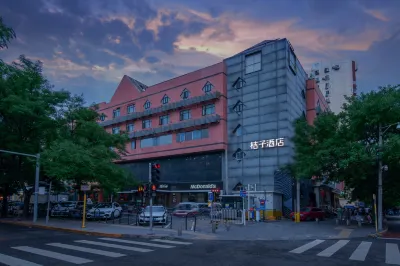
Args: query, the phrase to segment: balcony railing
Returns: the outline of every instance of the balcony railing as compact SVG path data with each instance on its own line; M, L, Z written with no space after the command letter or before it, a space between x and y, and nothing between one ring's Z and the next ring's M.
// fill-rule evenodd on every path
M169 132L173 131L177 131L183 129L191 127L200 126L214 123L218 123L221 119L220 115L214 114L216 115L210 115L197 119L190 120L179 122L181 123L176 123L151 129L144 130L133 132L129 134L129 138L140 138L148 136L160 134Z
M142 112L137 112L123 116L115 117L117 118L98 123L103 127L120 123L127 121L138 119L149 116L155 114L177 109L192 105L201 103L216 99L218 99L222 96L221 92L217 91L216 92L183 100L181 101L163 105L159 107L146 110Z

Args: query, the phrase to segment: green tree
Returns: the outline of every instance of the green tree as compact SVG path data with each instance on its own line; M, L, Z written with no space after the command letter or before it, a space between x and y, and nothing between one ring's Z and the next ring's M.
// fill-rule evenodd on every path
M120 160L120 154L125 153L125 146L128 141L127 134L111 134L107 132L97 123L99 116L94 105L92 108L87 108L81 96L76 96L71 98L65 106L59 110L60 115L59 120L60 125L58 133L59 137L47 147L42 154L42 164L47 175L65 181L71 181L77 185L93 182L99 183L101 187L107 191L112 191L115 189L119 189L133 181L133 178L121 167L114 163L116 160Z
M309 178L314 175L327 177L332 181L345 181L347 187L353 188L352 194L353 198L372 199L372 194L377 192L378 159L380 155L384 163L390 168L384 175L384 196L387 204L399 197L398 193L400 184L395 177L399 170L400 157L399 146L400 148L399 134L394 127L388 128L384 137L384 146L382 150L378 150L378 134L379 124L386 126L400 121L400 86L387 86L375 91L355 97L347 98L348 102L343 107L343 111L338 115L331 113L325 113L317 117L314 126L309 126L303 118L295 122L295 163L294 167L297 177Z
M4 24L3 21L2 17L0 17L0 50L4 48L8 48L8 44L12 39L16 38L16 35L13 29Z
M43 147L57 136L55 133L58 126L56 118L58 106L64 102L69 97L69 93L62 91L53 91L51 86L42 74L42 66L41 62L33 62L22 55L19 60L9 65L1 62L0 73L0 149L30 154L35 154L40 153ZM35 161L27 157L11 155L4 153L0 153L0 167L2 174L0 178L0 186L3 187L3 192L6 196L11 193L16 189L24 189L25 195L25 212L27 215L29 200L31 195L32 189L26 189L25 183L31 184L35 174ZM2 205L6 209L6 203ZM3 208L3 214L6 210Z

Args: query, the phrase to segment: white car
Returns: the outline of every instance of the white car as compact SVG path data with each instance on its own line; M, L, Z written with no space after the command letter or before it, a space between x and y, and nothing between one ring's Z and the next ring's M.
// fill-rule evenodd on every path
M86 216L88 220L89 219L95 218L102 219L116 218L120 217L120 216L122 212L122 208L118 203L114 202L112 203L100 203L96 205L88 211Z
M167 210L162 206L153 206L152 208L153 224L167 224L168 218L167 214ZM139 220L139 224L145 224L150 222L150 206L147 206L140 214L138 220Z

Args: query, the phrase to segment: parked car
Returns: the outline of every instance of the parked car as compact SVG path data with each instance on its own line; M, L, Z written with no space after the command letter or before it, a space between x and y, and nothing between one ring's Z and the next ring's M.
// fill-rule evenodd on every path
M180 217L184 217L188 215L196 215L200 213L201 213L201 206L203 206L207 203L203 203L185 202L181 202L183 203L179 203L174 209L172 215Z
M63 202L59 202L55 205L53 207L50 212L50 216L62 217L66 217L70 216L70 210L75 209L78 203L77 201L65 201Z
M145 224L150 222L150 211L151 209L152 210L153 224L167 224L168 220L167 211L165 207L163 206L154 206L150 209L150 206L147 206L140 214L138 220L139 218L139 224Z
M318 219L323 220L325 217L325 213L322 209L314 207L306 207L300 209L300 220L302 221L306 221ZM291 219L294 220L295 218L295 214L293 211L290 215Z
M120 217L122 212L122 208L118 203L114 202L112 203L99 203L91 208L87 213L86 217L89 219L97 218L102 219L116 218Z

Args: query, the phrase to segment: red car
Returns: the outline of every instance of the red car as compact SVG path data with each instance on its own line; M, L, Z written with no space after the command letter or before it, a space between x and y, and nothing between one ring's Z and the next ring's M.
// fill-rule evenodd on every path
M325 217L325 213L322 209L314 207L304 207L306 208L301 208L300 213L300 220L303 221L316 220L317 217L319 220L323 220ZM295 218L295 214L293 211L290 215L291 219L294 220Z

